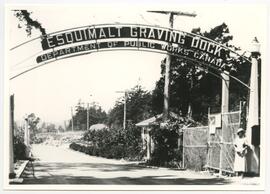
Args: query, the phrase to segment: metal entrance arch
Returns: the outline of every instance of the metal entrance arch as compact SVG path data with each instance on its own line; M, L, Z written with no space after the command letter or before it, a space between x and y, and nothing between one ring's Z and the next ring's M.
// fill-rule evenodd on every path
M94 52L115 51L134 51L153 52L163 54L167 54L185 59L203 68L212 69L228 76L247 88L250 87L239 79L231 75L222 69L229 64L229 59L236 58L252 63L246 57L242 56L221 44L205 37L195 34L169 28L140 24L123 24L117 23L115 24L106 24L92 25L72 28L51 33L44 36L37 37L13 47L9 51L10 55L17 56L11 62L11 73L8 79L12 80L21 75L38 68L56 61L62 59L83 55L90 54ZM35 53L28 57L24 56L25 50L33 51ZM224 79L218 75L208 72L215 76ZM23 64L27 64L25 67Z

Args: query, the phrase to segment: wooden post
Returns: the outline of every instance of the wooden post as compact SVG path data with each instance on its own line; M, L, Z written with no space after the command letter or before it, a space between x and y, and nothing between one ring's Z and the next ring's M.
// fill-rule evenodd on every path
M146 128L147 134L146 133L147 137L147 160L150 160L151 156L151 141L150 137L149 130L150 129Z
M29 138L28 134L29 136L29 131L28 133L29 130L28 119L26 116L25 120L24 131L24 142L27 147L29 146L29 139L28 141Z
M223 153L223 139L222 134L220 137L220 154L219 169L219 176L222 176L222 167ZM223 133L223 126L221 129L221 134Z
M64 132L66 132L66 127L67 129L66 125L66 121L64 121Z
M163 115L163 119L164 121L168 119L169 111L169 94L170 76L170 68L171 60L171 56L168 52L166 59L165 70L165 74L164 93L164 102ZM169 26L173 31L174 15L181 16L195 17L197 15L194 13L181 12L173 11L147 11L149 12L163 14L169 15ZM172 45L169 41L168 43L168 47L170 47Z
M184 132L185 128L182 133L182 167L184 170L185 166L185 153L184 150L185 152L184 147Z
M16 174L14 172L14 95L11 95L10 98L10 120L9 137L9 178L15 178Z
M124 113L123 124L123 128L125 131L126 127L126 105L127 97L127 93L125 90L124 97Z
M229 86L230 78L228 74L230 73L228 72L223 72L225 73L221 73L222 79L222 100L221 111L222 113L226 113L229 112Z
M170 77L170 73L171 55L169 54L167 54L165 68L165 75L164 92L164 102L163 119L166 120L167 120L169 112L169 95ZM170 13L169 18L169 23L171 30L173 27L174 14ZM171 45L171 43L168 43L168 47L172 46Z
M209 146L208 155L207 159L208 157L207 161L208 159L207 164L207 166L210 166L211 164L210 159L211 161L211 150L209 149L211 149L210 134L209 123L210 111L210 107L208 107L208 144Z
M72 129L72 133L74 131L74 127L73 118L73 108L71 106L71 119Z
M89 103L87 103L87 119L86 130L90 129L89 128Z

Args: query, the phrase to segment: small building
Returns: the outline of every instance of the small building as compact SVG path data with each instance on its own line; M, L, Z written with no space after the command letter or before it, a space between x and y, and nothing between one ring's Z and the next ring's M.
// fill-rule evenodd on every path
M136 124L136 126L141 128L141 136L143 144L143 150L146 150L146 154L144 158L145 160L149 160L151 157L151 153L153 153L154 149L154 143L152 138L150 134L150 132L153 126L159 125L159 122L162 120L163 114L159 114L159 115L154 116L150 118L140 122ZM180 117L176 114L172 112L169 113L170 117L174 118L178 118Z
M137 127L141 127L141 136L142 140L143 150L146 150L146 155L144 159L149 160L152 152L154 148L154 144L152 139L149 133L151 131L151 127L157 124L157 120L161 119L163 114L158 114L160 115L155 116L140 122L136 124Z

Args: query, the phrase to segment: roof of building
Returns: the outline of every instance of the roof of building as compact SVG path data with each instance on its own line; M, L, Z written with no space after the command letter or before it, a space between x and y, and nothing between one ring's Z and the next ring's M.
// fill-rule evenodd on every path
M161 118L163 114L159 114L159 115L154 116L150 118L140 122L136 124L136 126L141 127L153 125L156 123L157 119Z
M157 120L160 120L162 118L163 114L159 114L150 118L140 122L136 124L135 125L139 127L151 126L157 124ZM178 118L180 117L176 114L172 112L169 113L170 117L177 118Z

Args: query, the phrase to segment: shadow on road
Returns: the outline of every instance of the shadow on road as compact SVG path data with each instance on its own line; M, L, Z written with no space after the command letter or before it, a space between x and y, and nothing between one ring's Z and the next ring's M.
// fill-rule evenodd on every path
M28 166L23 174L24 179L23 184L86 184L84 185L93 184L106 184L121 185L125 184L134 185L218 185L229 184L228 180L210 177L208 178L175 178L175 176L170 174L159 174L158 169L150 169L145 167L132 164L115 164L101 163L97 164L89 163L45 163L35 162L35 170L39 176L33 177L30 165ZM151 171L151 175L143 175L135 177L129 176L133 173L141 174L139 173L146 170ZM94 174L101 175L98 173L108 174L112 173L115 176L100 178ZM77 173L74 177L73 171ZM60 170L64 174L59 174ZM113 173L118 173L116 175Z

